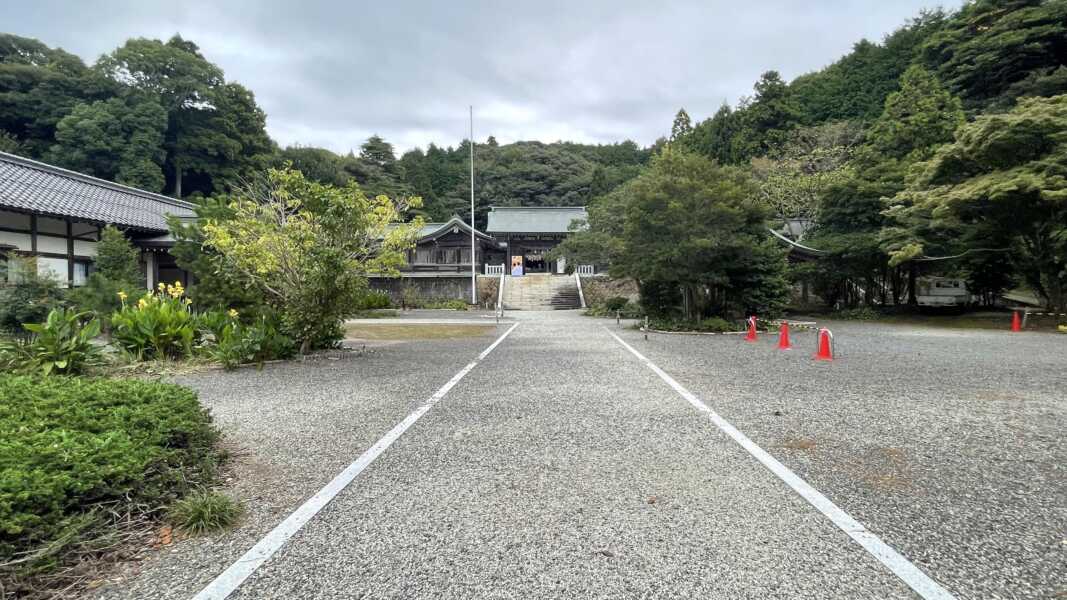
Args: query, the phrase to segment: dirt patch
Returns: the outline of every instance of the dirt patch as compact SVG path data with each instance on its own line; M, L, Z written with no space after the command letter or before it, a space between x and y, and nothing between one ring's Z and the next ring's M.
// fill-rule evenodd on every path
M814 449L817 445L814 439L800 437L792 437L786 439L783 444L784 448L795 450L802 450L806 451Z
M365 324L361 323L346 325L346 340L372 340L376 341L391 340L421 340L467 338L488 336L496 330L494 325L440 324Z
M910 488L912 484L907 458L901 449L889 447L884 447L871 450L858 462L850 463L846 469L871 488L880 491L891 491L898 492Z

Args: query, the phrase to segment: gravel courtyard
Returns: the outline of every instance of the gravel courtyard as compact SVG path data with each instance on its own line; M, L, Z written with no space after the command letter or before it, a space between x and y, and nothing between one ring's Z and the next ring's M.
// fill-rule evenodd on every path
M813 362L814 334L794 333L795 350L776 352L774 335L749 345L736 336L649 336L571 312L513 314L519 326L239 587L232 598L916 598L908 586L726 435L611 336L617 335L958 598L1052 598L1067 594L1067 392L1067 336L849 323L833 324L839 359L832 363ZM238 451L232 493L246 501L250 514L236 530L210 538L188 540L154 553L96 592L98 598L190 598L454 376L512 325L501 322L477 336L368 345L366 356L189 375L180 381L199 391Z

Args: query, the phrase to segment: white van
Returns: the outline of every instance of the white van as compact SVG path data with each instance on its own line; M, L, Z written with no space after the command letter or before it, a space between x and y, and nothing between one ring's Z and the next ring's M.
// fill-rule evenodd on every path
M965 281L961 279L942 277L922 277L917 282L917 302L919 306L938 307L964 307L972 303L973 297L967 290Z

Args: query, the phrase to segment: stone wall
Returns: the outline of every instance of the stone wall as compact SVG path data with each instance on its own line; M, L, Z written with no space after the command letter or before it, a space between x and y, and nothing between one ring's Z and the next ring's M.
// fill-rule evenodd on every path
M631 279L614 279L604 275L581 276L582 289L587 306L593 306L603 302L609 298L618 296L625 297L635 303L639 301L639 292L636 282Z
M461 276L421 277L369 278L370 287L387 293L395 305L402 306L403 288L408 287L415 289L415 296L424 301L437 300L461 300L470 302L470 275ZM488 299L490 308L495 306L498 283L498 276L477 276L478 301L480 305L485 306Z

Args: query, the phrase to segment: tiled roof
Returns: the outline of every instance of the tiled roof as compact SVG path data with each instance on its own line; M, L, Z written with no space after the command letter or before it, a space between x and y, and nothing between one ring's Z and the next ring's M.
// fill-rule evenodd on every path
M568 233L572 221L579 219L583 220L587 219L587 213L584 207L492 207L488 215L488 222L486 231L492 234L499 233Z
M168 230L165 216L195 217L194 204L130 187L113 183L6 153L0 152L0 207L35 213L100 223L113 224L121 227L163 232Z
M471 227L458 216L453 216L448 222L439 222L425 223L419 234L420 240L427 237L438 237L452 230L453 227L457 227L469 235ZM476 236L487 239L491 237L482 232L475 230Z

